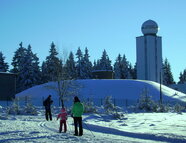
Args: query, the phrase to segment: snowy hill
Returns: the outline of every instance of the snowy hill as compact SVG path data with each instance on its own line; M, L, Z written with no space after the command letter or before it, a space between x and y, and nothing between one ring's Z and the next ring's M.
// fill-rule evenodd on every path
M150 96L155 100L159 100L160 98L160 84L156 83L157 82L138 80L77 80L76 83L82 87L79 90L78 96L82 99L90 98L95 99L99 99L103 98L107 96L112 96L114 100L115 99L120 100L124 99L133 100L138 100L141 93L145 90L147 90ZM46 88L49 86L54 86L58 85L54 82L50 82L45 84L39 85L26 90L16 95L18 97L22 97L29 96L41 103L41 101L45 98L50 94L52 95L53 99L54 99L58 100L59 98L58 93L54 90ZM163 99L164 103L166 101L172 102L173 101L177 102L181 101L182 102L186 102L186 94L182 93L170 88L163 85L161 85Z

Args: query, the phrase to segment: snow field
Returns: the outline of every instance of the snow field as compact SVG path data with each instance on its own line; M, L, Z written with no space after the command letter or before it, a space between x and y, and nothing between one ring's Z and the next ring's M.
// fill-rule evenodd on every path
M186 142L186 113L181 114L173 113L134 113L126 114L124 120L117 120L107 115L89 114L84 114L83 119L84 135L80 137L73 136L74 133L73 120L70 116L67 121L68 130L67 133L58 133L59 125L59 121L56 121L56 115L53 114L53 121L46 121L44 115L44 110L40 110L39 115L35 116L17 115L9 115L5 118L0 118L0 143L20 143L24 142L41 143L56 143L60 142L69 143L81 142L86 143L106 143L104 142L113 143L154 143L161 142L165 143L169 142L173 143L182 143ZM6 115L1 115L0 113L1 117Z

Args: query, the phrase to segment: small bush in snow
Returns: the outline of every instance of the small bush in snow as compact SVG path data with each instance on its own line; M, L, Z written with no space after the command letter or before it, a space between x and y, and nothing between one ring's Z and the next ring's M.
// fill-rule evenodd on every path
M87 113L97 113L97 111L96 107L92 101L86 101L88 102L83 102L84 108L84 112Z
M156 112L169 112L171 107L169 106L171 105L165 104L158 104L157 102L157 107Z
M107 96L104 101L103 107L106 113L106 114L111 115L115 118L117 119L121 119L125 116L124 115L122 112L118 112L119 108L120 107L116 107L112 102L112 97L111 96Z
M7 114L22 115L37 115L37 111L35 107L36 106L32 106L34 105L30 103L32 102L28 102L27 101L26 106L20 107L19 104L19 100L20 102L19 98L15 98L13 101L12 105L7 108Z
M12 105L7 108L7 114L17 114L15 115L20 114L20 109L19 102L19 98L15 98L13 101Z
M27 105L23 107L23 109L21 113L21 114L32 115L37 115L38 113L34 105L30 103L27 103Z
M150 96L148 91L146 90L148 89L144 89L141 94L140 97L138 105L137 103L137 108L141 110L150 111L156 112L158 107L158 106L151 98L153 97Z
M180 114L184 109L184 107L177 103L173 108L174 112L179 113Z
M124 118L124 114L122 112L114 111L116 112L112 113L113 117L116 119L120 119Z
M105 112L109 114L110 113L111 113L116 110L116 108L112 102L112 97L110 96L106 96L108 97L105 97L103 106L105 110Z

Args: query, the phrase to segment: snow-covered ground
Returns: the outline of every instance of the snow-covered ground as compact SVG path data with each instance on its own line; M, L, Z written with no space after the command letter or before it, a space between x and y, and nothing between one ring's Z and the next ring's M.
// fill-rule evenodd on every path
M62 142L71 143L75 142L84 143L156 143L160 142L167 143L186 143L186 115L185 111L181 114L173 113L136 113L131 112L125 114L124 118L117 120L108 115L91 113L83 115L83 119L84 135L80 137L74 136L73 120L69 115L68 121L68 129L67 133L58 133L59 123L56 119L59 107L54 108L53 112L53 121L46 121L44 115L44 110L42 106L37 106L38 115L8 115L6 112L6 106L1 107L3 105L1 101L0 104L0 143L20 143L24 142L37 143L55 143ZM127 80L84 80L78 81L84 87L79 90L80 99L91 97L94 98L102 98L111 94L114 98L123 99L133 99L137 100L144 88L148 89L149 93L155 100L159 100L159 89L160 85L154 82L147 81ZM46 88L46 85L51 85L56 83L47 83L47 84L36 86L18 94L15 96L22 97L29 96L34 97L32 101L34 105L42 104L42 99L47 97L51 93L55 103L58 98L56 91ZM178 92L165 86L162 86L163 101L170 100L177 102L179 101L186 102L186 95L180 92Z
M186 142L186 113L181 114L173 113L135 113L125 114L124 120L116 120L108 116L103 116L96 114L84 114L83 116L84 128L84 135L80 137L74 136L73 120L70 116L68 119L68 129L67 133L58 133L59 121L56 121L55 115L53 113L53 121L46 121L44 115L44 110L39 109L39 114L35 116L17 115L16 116L12 115L5 116L0 113L0 143L20 143L24 142L41 143L56 143L60 142L73 143L77 142L82 143L131 143L154 143L161 142L182 143Z

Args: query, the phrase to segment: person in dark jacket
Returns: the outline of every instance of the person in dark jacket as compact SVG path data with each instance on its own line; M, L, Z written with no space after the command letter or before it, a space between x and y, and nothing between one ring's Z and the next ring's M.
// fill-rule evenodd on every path
M45 115L47 122L50 117L50 120L52 120L51 108L51 105L53 102L52 98L51 100L51 95L49 95L45 101L44 100L43 104L45 107ZM49 117L49 118L48 119L48 117Z
M72 109L72 116L74 120L75 134L73 135L78 136L82 136L83 134L82 118L82 113L83 115L84 109L83 104L82 104L77 96L75 96L74 99L74 103ZM79 126L79 135L78 132L78 124Z

